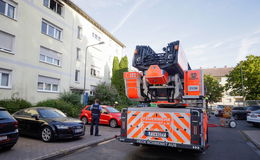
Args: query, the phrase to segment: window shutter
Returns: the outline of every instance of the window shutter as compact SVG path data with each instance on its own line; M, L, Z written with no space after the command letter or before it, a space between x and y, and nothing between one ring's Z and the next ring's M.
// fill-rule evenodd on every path
M13 51L13 46L14 36L10 34L0 31L0 48L10 51Z
M53 78L42 76L38 76L38 82L40 82L52 84L59 84L59 81L61 80L54 78Z
M40 54L50 57L60 60L61 60L60 55L59 53L54 51L41 46L40 49Z

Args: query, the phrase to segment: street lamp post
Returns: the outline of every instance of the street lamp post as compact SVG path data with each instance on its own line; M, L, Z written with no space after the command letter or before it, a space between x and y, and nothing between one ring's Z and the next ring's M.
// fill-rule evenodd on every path
M101 42L94 44L93 44L86 46L85 58L85 62L84 75L84 88L83 89L84 93L83 100L83 104L86 105L85 103L86 103L85 99L86 97L85 92L86 94L86 72L87 68L86 70L87 66L87 62L88 48L91 47L98 45L101 45L105 43L106 42L101 41L103 42Z

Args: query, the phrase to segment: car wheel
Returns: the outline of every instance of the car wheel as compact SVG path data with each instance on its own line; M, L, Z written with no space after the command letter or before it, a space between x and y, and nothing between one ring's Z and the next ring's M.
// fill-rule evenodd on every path
M117 121L114 119L112 119L109 124L110 127L114 128L118 126Z
M44 127L42 130L41 135L42 141L47 142L49 142L53 140L53 132L51 128L47 126L48 127Z
M87 117L82 117L82 119L81 119L84 125L85 123L85 125L88 124L88 120Z
M238 125L237 124L236 122L232 120L232 121L229 122L229 124L230 128L234 128Z

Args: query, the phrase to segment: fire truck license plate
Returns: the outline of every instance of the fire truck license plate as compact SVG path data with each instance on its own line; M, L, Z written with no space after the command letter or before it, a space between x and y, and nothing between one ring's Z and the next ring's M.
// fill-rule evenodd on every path
M168 138L168 132L164 132L154 131L145 131L145 135L151 137L157 137Z

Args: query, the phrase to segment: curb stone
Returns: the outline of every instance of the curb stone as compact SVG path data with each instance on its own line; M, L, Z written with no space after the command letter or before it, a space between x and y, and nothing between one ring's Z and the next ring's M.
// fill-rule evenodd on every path
M71 148L58 151L51 153L50 154L35 158L32 160L50 160L55 158L56 157L64 156L74 152L80 149L82 149L90 146L95 145L99 143L107 141L115 138L117 136L109 136L111 137L104 138L100 140L97 140L93 142L80 145L72 147Z
M260 150L260 145L252 140L250 137L250 136L247 135L244 131L240 131L246 138L248 140L253 143L256 147L256 148Z

